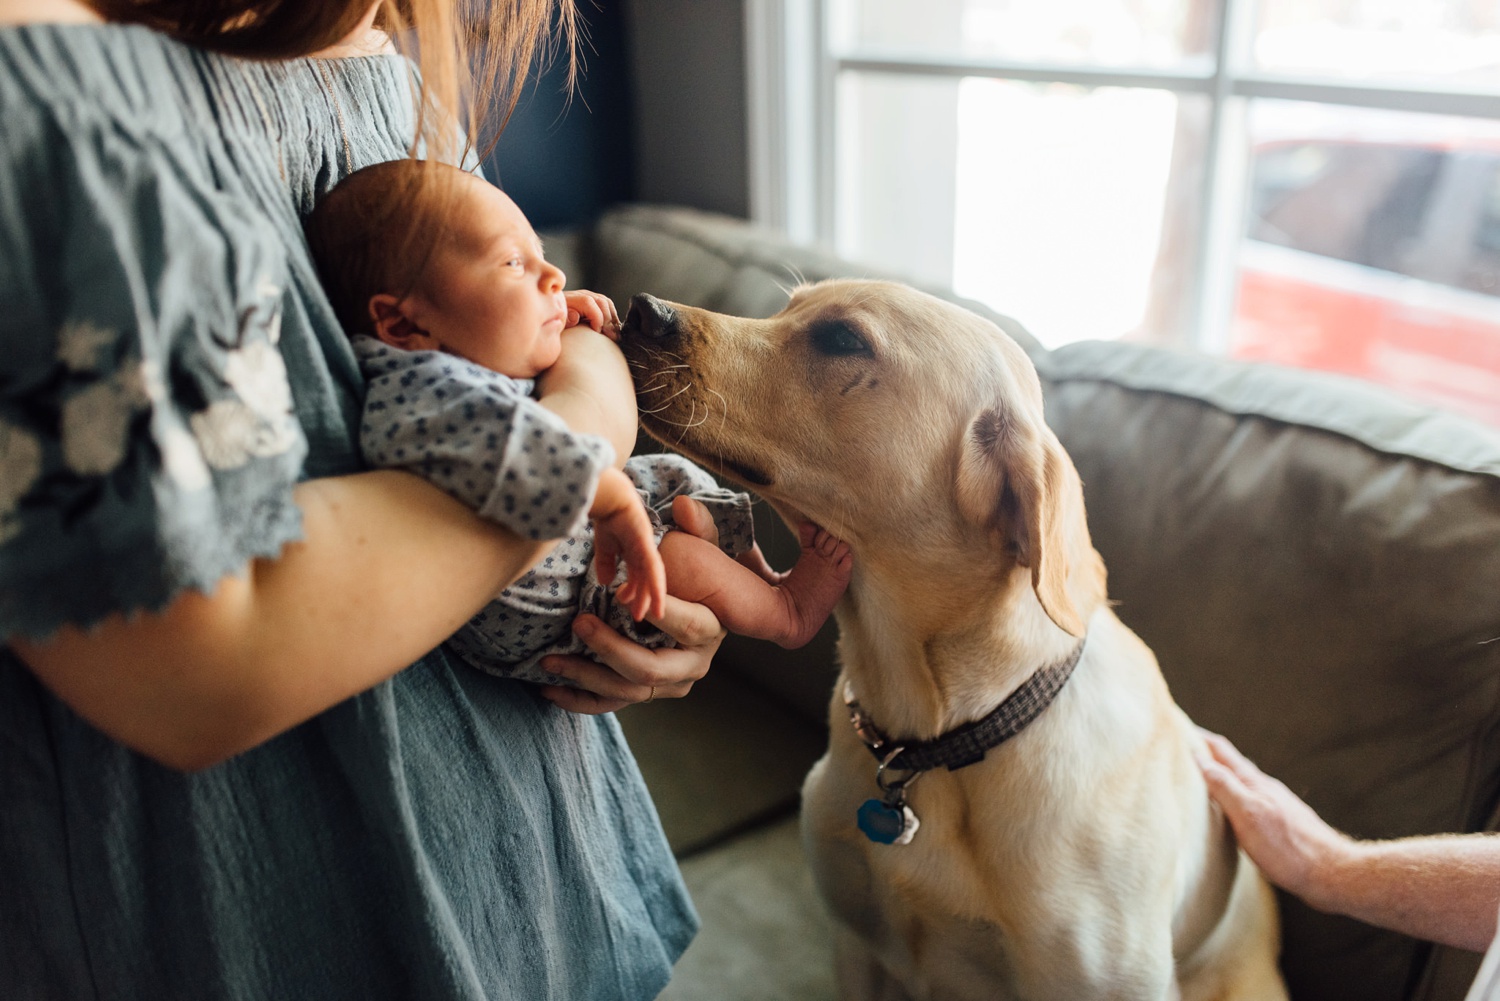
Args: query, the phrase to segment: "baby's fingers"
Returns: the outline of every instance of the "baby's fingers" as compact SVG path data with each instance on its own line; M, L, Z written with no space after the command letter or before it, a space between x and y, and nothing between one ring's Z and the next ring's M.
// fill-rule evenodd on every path
M586 322L592 329L613 339L616 337L619 327L618 315L612 300L600 294L585 290L579 290L565 293L565 300L573 323Z
M666 593L665 570L659 552L653 544L633 552L627 551L625 555L627 581L618 593L618 597L625 601L636 621L660 614L664 610Z
M601 586L608 587L613 581L617 572L620 555L620 547L612 535L596 526L594 564L595 574Z
M664 565L655 544L655 538L651 523L643 507L637 502L595 518L596 573L602 584L612 580L618 561L624 559L627 580L616 593L616 598L628 607L636 621L661 613L665 605L666 590Z

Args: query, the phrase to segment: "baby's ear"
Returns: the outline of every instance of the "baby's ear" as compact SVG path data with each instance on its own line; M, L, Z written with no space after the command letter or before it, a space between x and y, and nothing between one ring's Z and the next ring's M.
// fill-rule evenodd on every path
M368 311L374 336L385 344L404 350L433 350L436 346L429 334L414 323L404 310L402 300L392 294L380 293L371 297L368 304Z

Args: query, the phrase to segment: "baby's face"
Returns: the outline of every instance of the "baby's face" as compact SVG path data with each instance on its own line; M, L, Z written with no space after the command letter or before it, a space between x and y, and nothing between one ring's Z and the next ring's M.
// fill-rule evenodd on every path
M478 178L462 178L448 232L438 245L418 287L408 298L414 321L447 351L514 378L534 378L557 361L567 317L563 272L545 261L539 239L520 209L501 190Z

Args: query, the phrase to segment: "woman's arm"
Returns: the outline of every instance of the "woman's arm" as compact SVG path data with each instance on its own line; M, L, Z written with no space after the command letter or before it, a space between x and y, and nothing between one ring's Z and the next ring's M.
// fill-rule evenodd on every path
M160 613L112 617L88 632L69 627L42 643L12 638L9 644L55 694L86 719L122 743L168 766L186 770L202 769L258 744L395 674L438 645L497 592L523 574L551 545L522 541L415 476L392 470L302 482L293 494L303 514L304 536L274 559L255 559L242 575L223 578L211 595L185 591Z
M1357 841L1332 828L1284 784L1262 772L1222 736L1204 734L1213 759L1200 762L1210 793L1229 819L1242 846L1269 879L1321 910L1347 915L1364 922L1428 940L1476 951L1484 951L1495 936L1497 909L1500 905L1500 836L1483 834L1425 836L1389 841Z
M562 334L563 349L559 360L538 378L539 403L564 420L573 431L603 436L615 448L617 468L622 467L635 446L638 420L634 390L625 358L615 343L586 326L574 326Z

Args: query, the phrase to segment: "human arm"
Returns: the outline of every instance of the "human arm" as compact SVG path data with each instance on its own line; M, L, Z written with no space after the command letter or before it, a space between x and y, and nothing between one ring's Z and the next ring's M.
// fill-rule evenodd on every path
M549 543L526 542L478 517L459 502L414 476L395 471L377 471L301 483L293 492L303 515L303 539L286 545L277 559L252 559L243 575L223 578L210 595L183 591L161 613L110 617L89 632L66 626L45 642L11 637L9 644L45 685L80 715L114 738L169 767L198 770L245 751L398 672L441 642L489 599L543 555Z
M1420 938L1482 952L1495 936L1497 908L1500 904L1500 836L1489 834L1432 835L1385 841L1358 841L1334 829L1280 781L1265 774L1222 736L1204 733L1210 756L1199 761L1211 796L1224 809L1240 843L1268 879L1316 907Z
M625 359L618 347L605 337L584 326L574 326L562 333L562 354L557 362L537 379L540 404L563 419L572 431L602 436L614 447L618 469L634 450L637 432L637 413L633 386Z

